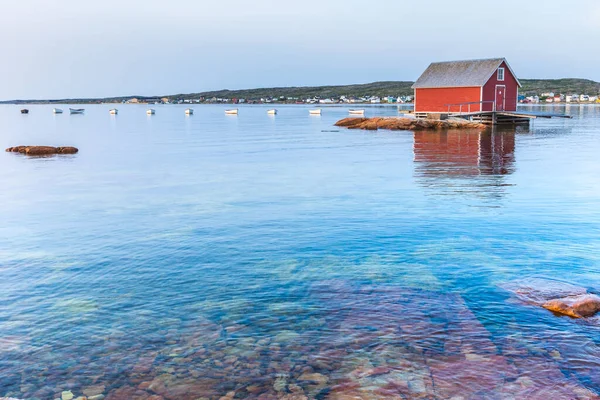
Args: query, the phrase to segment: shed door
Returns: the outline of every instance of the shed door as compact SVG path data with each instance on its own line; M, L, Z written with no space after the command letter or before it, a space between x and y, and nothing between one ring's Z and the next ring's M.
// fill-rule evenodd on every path
M497 85L496 88L495 103L496 107L496 111L504 111L505 99L505 95L506 87L502 85Z

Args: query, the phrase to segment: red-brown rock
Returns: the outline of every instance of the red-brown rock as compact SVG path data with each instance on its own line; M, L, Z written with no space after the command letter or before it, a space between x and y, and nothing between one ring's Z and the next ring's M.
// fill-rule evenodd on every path
M484 129L487 127L483 124L458 119L452 120L423 120L411 118L386 117L362 118L356 118L350 117L338 121L335 126L351 129L376 130L378 129L401 130L430 130L453 129Z
M22 153L26 150L24 149L28 146L16 146L14 147L10 147L5 150L7 152L20 152Z
M586 318L594 315L600 311L600 297L592 294L585 294L583 295L571 296L563 298L550 300L543 304L543 307L553 312L569 316L575 318Z
M69 146L65 146L67 147L57 147L57 153L60 154L74 154L78 152L78 148Z
M528 279L515 281L504 284L503 287L512 292L524 303L543 307L553 312L575 318L585 318L593 316L600 311L600 296L588 293L585 288L568 283L555 280L536 278L530 278Z
M57 152L57 148L49 146L29 146L31 147L26 147L24 153L27 155L33 156L42 155L47 155L56 154Z
M30 156L40 156L58 154L74 154L78 152L77 148L69 146L62 147L42 146L16 146L14 147L10 147L5 150L7 152L16 152L24 154Z

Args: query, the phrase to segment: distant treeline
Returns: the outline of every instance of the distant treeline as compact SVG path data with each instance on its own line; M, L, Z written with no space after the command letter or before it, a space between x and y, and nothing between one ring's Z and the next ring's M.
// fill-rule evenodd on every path
M117 103L136 98L143 102L146 99L167 98L171 101L185 100L210 99L214 98L231 99L259 100L263 98L277 99L282 98L299 100L317 97L322 99L327 98L338 98L342 96L358 98L368 96L384 97L389 96L407 96L414 93L410 86L414 83L410 81L385 81L365 84L342 85L334 86L264 88L237 90L224 90L183 94L176 94L156 96L125 96L104 98L71 99L49 100L23 100L7 101L2 103ZM567 94L573 93L580 94L596 95L600 94L600 83L591 80L571 78L567 79L521 79L522 86L520 93L526 95L540 95L547 92Z
M392 96L407 96L413 94L412 81L385 81L365 84L360 84L337 86L267 88L240 90L223 90L190 94L180 94L166 97L177 99L218 98L241 98L245 99L276 98L280 97L305 99L314 97L325 98L339 98L340 96L353 97L375 96L379 97ZM523 86L519 92L526 95L538 95L548 92L586 94L593 95L600 94L600 82L584 79L520 79Z
M520 93L526 95L540 95L543 93L552 92L562 94L579 94L596 95L600 94L600 83L587 79L566 78L562 79L521 79L520 81L523 86L520 90Z
M359 98L369 96L383 97L390 96L404 96L413 94L411 87L414 82L410 81L386 81L363 84L344 85L332 86L300 87L288 87L266 88L239 90L223 90L189 94L181 94L167 97L179 99L214 98L233 98L253 100L264 98L271 98L276 99L282 97L304 99L317 97L322 99L327 98L338 98L342 96Z

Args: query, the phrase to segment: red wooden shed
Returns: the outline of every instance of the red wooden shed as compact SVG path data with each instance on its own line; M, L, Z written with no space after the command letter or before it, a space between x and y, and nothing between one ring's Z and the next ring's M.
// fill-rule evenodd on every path
M521 85L505 58L495 58L492 59L468 60L432 63L419 78L412 87L415 92L415 113L477 112L484 111L516 111L518 100L518 90Z

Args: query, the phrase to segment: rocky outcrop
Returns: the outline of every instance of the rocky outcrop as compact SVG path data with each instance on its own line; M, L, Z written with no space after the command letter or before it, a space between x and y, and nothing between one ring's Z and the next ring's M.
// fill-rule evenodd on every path
M376 130L380 129L397 130L433 130L456 129L485 129L487 125L458 119L439 120L425 119L403 118L394 117L356 118L350 117L338 121L335 126L351 129Z
M525 303L542 307L555 313L565 315L574 318L587 318L593 316L600 311L600 297L596 295L588 293L587 289L568 283L555 280L538 278L532 278L511 282L503 285L504 288L514 293L518 299Z
M7 152L12 152L24 154L30 156L38 156L58 154L74 154L78 152L78 148L69 146L63 147L41 146L16 146L14 147L10 147L5 150Z

